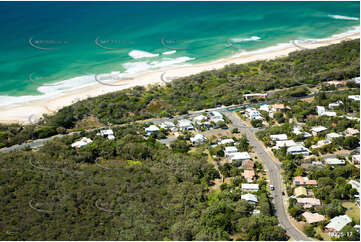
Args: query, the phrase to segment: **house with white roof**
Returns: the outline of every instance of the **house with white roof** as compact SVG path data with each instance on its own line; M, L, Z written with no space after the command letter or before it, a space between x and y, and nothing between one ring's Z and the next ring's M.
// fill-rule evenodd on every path
M242 195L241 194L241 199L253 204L257 204L258 202L257 196L253 194L248 194L250 193Z
M114 133L112 129L109 129L105 130L101 130L99 134L97 135L106 136L108 136L106 137L110 140L114 140L115 138Z
M360 95L349 95L348 98L355 101L360 101Z
M190 140L192 143L193 144L200 144L206 141L207 140L205 136L201 134L196 134L195 136L190 138Z
M316 109L318 116L322 115L322 113L326 112L325 107L321 106L316 106Z
M71 143L71 147L80 148L89 144L93 142L90 138L84 137L82 139L78 141L73 143L72 145Z
M270 110L269 105L265 104L266 105L261 105L259 109L260 111L264 111L269 112Z
M214 118L223 119L223 115L221 113L217 111L212 111L211 110L210 115L212 119Z
M354 181L356 180L352 180L347 183L352 185L351 186L357 190L360 195L360 182Z
M336 117L337 116L336 112L330 111L325 111L327 112L323 112L321 115L321 116Z
M341 160L337 158L326 158L324 159L327 164L332 165L345 165L345 160Z
M168 129L172 131L175 131L176 130L176 126L173 122L169 121L165 121L160 124L160 128L164 129Z
M207 117L201 114L202 115L199 115L194 118L193 119L194 122L198 124L199 124L203 123L201 122L207 120Z
M360 80L361 78L359 77L354 77L356 78L352 78L352 79L355 83L360 84Z
M278 149L282 147L289 147L297 145L293 140L279 140L281 141L276 141L276 149Z
M326 138L329 140L335 139L338 138L343 137L343 135L337 133L331 132L333 133L326 134Z
M331 140L325 139L327 140L319 140L316 145L312 145L311 148L315 149L320 148L326 145L328 145L332 143Z
M237 147L233 146L228 146L224 148L225 157L229 157L234 153L238 152L238 151Z
M321 203L319 199L313 198L296 198L298 204L304 205L302 206L305 208L317 207L321 206Z
M347 135L345 136L351 136L360 134L358 133L360 132L356 129L350 128L348 128L343 132Z
M287 140L288 138L286 134L278 134L274 135L270 135L271 140L274 141L278 141Z
M304 155L308 155L312 152L310 150L305 147L301 145L294 145L296 146L292 146L287 149L287 153L291 154L292 155L300 155L298 154Z
M311 128L311 129L313 136L316 136L322 132L327 130L327 128L323 126L315 126Z
M190 121L186 119L182 119L184 120L180 120L179 119L178 124L179 129L183 131L188 130L193 130L194 128L191 122L192 121Z
M255 108L247 108L246 110L246 114L249 118L251 120L263 120L262 116L261 115Z
M306 222L312 224L312 223L316 223L322 221L324 221L326 219L325 216L321 215L317 213L312 213L307 211L302 214L302 215L306 220Z
M326 225L325 230L328 232L334 232L339 233L347 224L352 222L351 218L350 218L346 215L339 215L341 216L337 216L331 219L329 224Z
M241 186L242 191L245 192L257 192L259 189L259 185L257 184L242 183Z
M340 104L343 104L343 102L339 100L333 103L330 103L328 106L329 109L333 109L340 106Z
M292 132L297 135L303 134L302 133L302 127L298 126L294 126L296 127L293 127L293 131Z
M228 139L223 139L217 143L220 145L231 144L232 144L236 143L235 142L232 138Z
M160 130L157 126L153 125L148 126L150 127L145 128L145 131L147 135L151 135L152 133L156 133Z
M235 152L230 154L229 159L233 162L241 161L246 160L250 160L251 158L248 152Z

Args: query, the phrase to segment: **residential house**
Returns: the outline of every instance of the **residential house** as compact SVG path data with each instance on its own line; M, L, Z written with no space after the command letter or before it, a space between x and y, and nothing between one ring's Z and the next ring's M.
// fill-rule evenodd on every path
M225 157L229 157L234 153L238 152L238 151L237 147L233 146L228 146L224 148L224 151Z
M274 112L278 112L288 109L288 110L291 108L283 104L273 104L275 105L270 105L271 110Z
M352 155L352 162L355 166L356 165L360 164L360 154L356 155Z
M311 129L313 136L317 136L321 133L327 130L327 128L323 126L315 126L311 128Z
M321 116L322 114L322 113L326 112L325 107L321 106L316 106L316 108L318 116Z
M207 120L207 117L203 115L199 115L194 118L193 119L194 122L198 124L199 124L203 123L201 122Z
M341 216L337 216L331 219L329 224L327 224L325 228L326 232L332 232L336 233L336 236L347 224L352 222L351 218L350 218L346 215L339 215Z
M84 137L82 139L78 141L73 143L72 145L71 143L71 147L80 148L89 144L93 142L90 138Z
M302 215L306 220L306 222L312 224L312 223L316 223L322 221L324 221L326 218L324 216L317 213L312 213L307 211L302 214Z
M317 180L311 180L307 177L297 176L294 179L293 183L295 186L299 186L316 185L317 187Z
M360 80L361 78L359 77L354 77L356 78L352 78L352 79L355 83L360 84Z
M196 134L195 136L190 138L190 140L192 143L193 144L200 144L206 141L207 140L205 136L201 134Z
M337 158L326 158L324 159L327 164L332 165L345 165L345 160L341 160Z
M242 163L242 168L245 169L253 169L254 167L254 162L251 160L243 160Z
M349 95L348 98L355 101L360 101L360 95Z
M346 136L352 136L360 134L358 133L360 132L356 129L350 128L348 128L344 131Z
M160 128L164 129L168 129L172 131L176 131L176 126L173 122L167 121L165 121L160 124Z
M295 197L306 196L307 196L307 191L305 187L297 187L294 189L294 193Z
M264 111L269 112L270 110L269 105L265 104L266 105L261 105L259 108L260 111Z
M313 161L312 164L314 166L323 166L323 163L319 161Z
M258 202L257 196L253 194L248 194L250 193L242 195L241 194L241 199L253 204L257 204Z
M300 131L302 130L302 127L298 126L295 126L294 128L293 126L293 131L292 132L296 135L300 135L304 132Z
M282 147L289 147L297 145L293 140L283 140L279 141L276 141L276 149L278 149Z
M232 153L229 158L232 161L230 162L234 162L237 166L241 165L243 160L247 160L251 159L250 154L249 156L248 152L234 152L236 153Z
M331 140L325 139L327 140L319 140L316 145L312 145L311 148L315 149L320 148L326 145L328 145L332 143Z
M151 135L152 133L156 133L160 130L157 126L153 125L148 126L150 127L145 128L146 135Z
M337 116L336 112L331 111L327 111L323 113L322 112L321 116L336 117Z
M114 133L112 129L108 129L106 130L101 130L99 134L99 135L104 136L105 136L110 140L114 140L115 138Z
M247 181L247 182L251 183L253 180L255 176L255 174L254 170L244 170L244 173L243 171L242 175Z
M242 95L244 96L246 100L255 99L261 98L265 98L267 97L267 93L264 94L260 93L256 93L252 94L246 94Z
M326 138L329 140L335 139L338 138L343 137L343 135L337 133L331 132L333 133L326 134Z
M232 139L223 139L217 143L220 145L230 144L234 144L236 142Z
M270 135L271 140L274 141L280 141L287 140L288 138L286 134L278 134L274 135Z
M304 205L302 206L305 208L317 207L321 206L321 203L319 199L313 198L296 198L298 204Z
M251 120L263 120L263 119L260 113L254 108L247 108L246 110L246 114L249 118Z
M351 186L357 190L360 195L360 182L354 181L356 180L352 180L347 183L352 185Z
M344 81L330 81L326 82L328 85L332 85L337 86L341 85L342 86L346 84L346 82Z
M183 131L188 130L193 130L194 128L191 122L192 121L190 121L186 119L182 119L184 120L180 120L179 119L178 124L179 129Z
M333 109L340 106L340 104L343 104L343 102L339 100L336 102L332 103L331 102L328 106L329 109Z
M242 183L241 186L242 191L245 192L257 192L259 189L259 185L257 184Z
M287 149L287 153L291 154L292 155L300 155L298 154L304 155L308 155L312 152L310 150L305 147L301 145L294 145L296 146L292 146Z

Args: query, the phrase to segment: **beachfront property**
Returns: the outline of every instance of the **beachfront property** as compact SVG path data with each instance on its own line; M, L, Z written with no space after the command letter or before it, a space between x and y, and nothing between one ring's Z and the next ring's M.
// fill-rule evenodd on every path
M305 186L310 185L317 186L317 180L311 180L307 177L298 176L294 177L293 185L296 186Z
M338 233L344 228L347 224L352 222L351 218L346 215L342 215L334 217L330 221L330 223L325 226L325 231L328 232L333 232L337 234Z
M145 128L145 131L146 135L151 135L152 133L156 133L160 130L157 126L153 125L148 126L150 127Z
M238 151L237 147L233 146L228 146L224 148L224 151L225 157L229 157L234 153L238 152Z
M296 197L305 196L303 197L307 196L307 191L305 187L299 186L301 187L296 187L294 190L294 196Z
M195 129L194 128L191 121L190 121L186 119L182 119L184 120L179 120L178 122L178 126L181 131L191 130Z
M243 170L245 171L241 174L243 178L244 177L247 181L249 183L250 183L254 180L255 176L255 174L254 170Z
M331 132L333 133L326 134L326 138L329 140L335 139L338 138L343 137L343 135L337 133Z
M298 204L302 205L304 208L319 207L321 206L321 203L319 199L313 198L296 198Z
M325 216L321 215L317 213L312 213L307 211L302 214L302 215L306 220L306 222L311 224L314 223L320 222L326 220Z
M348 98L355 101L360 101L360 95L349 95Z
M257 204L258 202L257 196L253 194L248 194L250 193L242 195L241 194L241 199L253 204Z
M327 130L327 128L323 126L315 126L311 128L312 134L313 136L317 136L321 133Z
M78 141L71 144L71 147L76 148L80 148L89 144L93 142L90 138L84 137L82 139Z
M274 135L270 135L270 139L273 141L280 141L287 140L288 138L286 134L278 134Z
M326 164L331 165L345 165L345 160L341 160L337 158L326 158L324 159L326 163Z
M296 146L292 146L287 149L287 153L291 154L292 155L308 155L312 152L310 150L305 147L301 145L294 145Z
M190 138L190 140L193 145L197 144L201 144L207 140L205 136L201 134L196 134L195 136Z
M241 186L242 191L245 192L257 192L259 189L259 184L252 184L246 183L242 183Z
M278 140L280 141L276 141L276 145L275 148L278 149L282 147L289 147L297 145L293 140Z

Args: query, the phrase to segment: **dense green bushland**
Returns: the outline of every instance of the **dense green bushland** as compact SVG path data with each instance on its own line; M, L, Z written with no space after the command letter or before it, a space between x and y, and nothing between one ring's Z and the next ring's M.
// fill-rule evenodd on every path
M53 116L47 116L37 125L28 125L24 127L17 125L0 125L0 147L21 143L26 140L47 137L74 128L79 121L91 116L96 117L102 124L119 124L153 117L166 116L185 113L191 110L196 110L213 107L219 104L227 105L244 103L243 94L255 92L262 92L294 87L286 92L279 92L280 95L289 96L301 96L307 93L307 87L299 87L304 83L310 83L315 84L323 81L348 79L360 75L360 39L311 50L305 50L292 53L287 57L268 61L260 61L238 65L229 65L222 69L210 71L178 79L164 86L157 85L147 88L137 87L108 94L78 102L70 106L63 108Z

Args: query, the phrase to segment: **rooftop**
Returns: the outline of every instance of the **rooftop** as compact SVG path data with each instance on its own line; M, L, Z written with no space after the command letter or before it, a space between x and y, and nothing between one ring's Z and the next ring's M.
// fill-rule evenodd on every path
M349 223L353 221L346 215L341 215L336 217L335 217L331 219L329 224L327 225L326 226L327 229L331 229L339 232L340 231Z
M317 213L312 213L307 211L302 214L305 218L307 223L312 223L319 222L325 220L325 217L324 216Z

